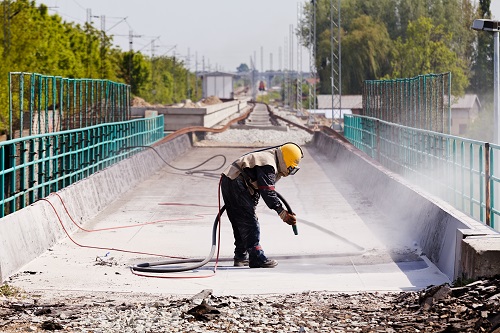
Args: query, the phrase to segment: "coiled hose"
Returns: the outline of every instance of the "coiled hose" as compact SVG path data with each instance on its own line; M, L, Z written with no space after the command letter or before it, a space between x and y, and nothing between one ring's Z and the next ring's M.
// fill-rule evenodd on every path
M220 218L225 210L225 205L220 208L214 222L212 232L212 246L209 255L203 259L198 258L188 259L180 259L152 262L141 263L131 267L132 270L140 272L161 273L170 273L187 271L196 269L205 265L211 260L215 252L217 241L217 230L220 223ZM283 197L276 191L277 196L283 203L288 211L292 214L292 211L289 205ZM155 267L158 266L164 266L184 264L188 264L189 263L196 263L191 265L180 267ZM292 225L295 236L298 234L296 225Z

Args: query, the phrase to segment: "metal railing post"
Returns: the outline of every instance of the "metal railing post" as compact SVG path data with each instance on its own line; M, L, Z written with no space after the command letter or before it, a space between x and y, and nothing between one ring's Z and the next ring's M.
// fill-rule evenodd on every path
M490 225L491 212L490 181L490 148L489 143L485 143L484 148L484 191L485 199L484 197L485 203L485 224Z

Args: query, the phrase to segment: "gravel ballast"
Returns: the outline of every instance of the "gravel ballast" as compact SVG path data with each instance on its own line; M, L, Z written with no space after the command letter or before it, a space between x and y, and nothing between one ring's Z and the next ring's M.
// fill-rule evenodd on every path
M229 129L220 133L208 133L203 140L197 143L197 146L218 145L229 145L233 146L237 145L248 146L266 146L279 145L288 142L293 142L303 146L312 140L313 135L301 129L290 128L286 131L266 129Z
M379 293L362 293L354 294L323 292L306 292L298 294L246 296L214 296L210 290L202 290L199 294L188 297L152 295L111 294L71 294L61 295L19 294L14 297L3 297L0 309L0 331L5 333L20 332L42 332L53 331L97 333L114 332L276 332L478 332L500 332L500 278L480 280L463 287L435 286L419 292Z

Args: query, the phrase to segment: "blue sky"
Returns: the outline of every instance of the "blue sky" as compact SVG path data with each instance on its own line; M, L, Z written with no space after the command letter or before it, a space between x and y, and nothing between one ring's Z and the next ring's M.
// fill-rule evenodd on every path
M205 59L205 70L210 65L211 70L235 71L242 62L250 65L250 57L257 59L255 65L258 70L271 68L271 53L272 55L272 69L290 67L289 54L293 54L293 68L297 69L297 50L296 45L290 52L290 25L297 26L298 5L306 0L254 0L250 1L238 0L39 0L35 2L47 4L51 14L59 14L64 20L83 24L87 19L87 10L90 8L94 27L101 29L101 15L108 34L114 35L114 42L124 50L130 49L129 36L133 30L132 48L148 55L176 54L185 60L190 59L190 69L195 69L196 57L200 71ZM302 49L303 70L307 71L309 67L308 50Z
M500 0L492 0L490 5L490 9L492 13L493 18L497 20L500 20Z
M307 0L254 0L250 1L240 0L36 0L37 3L46 3L52 14L57 13L65 20L83 24L87 19L88 8L91 12L94 27L101 29L101 15L108 34L113 34L115 43L124 50L130 49L130 31L133 31L132 48L149 55L175 54L186 62L189 58L189 68L201 70L204 62L206 70L234 71L242 62L250 66L250 58L255 58L255 67L259 70L291 68L290 59L293 59L293 69L297 69L297 54L296 39L293 40L293 51L290 50L290 26L297 27L298 4L302 4ZM500 0L492 0L491 7L493 18L500 21ZM302 70L309 71L309 51L301 47L302 63Z

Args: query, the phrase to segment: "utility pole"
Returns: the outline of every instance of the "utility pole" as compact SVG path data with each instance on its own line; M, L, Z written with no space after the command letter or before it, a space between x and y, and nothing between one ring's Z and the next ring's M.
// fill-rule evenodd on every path
M316 55L316 10L317 12L316 0L311 0L312 6L312 18L309 37L310 39L310 68L312 83L311 81L309 96L309 107L315 111L317 107L316 106L316 67L315 63ZM308 120L311 121L311 115Z
M104 79L104 65L106 53L105 45L106 37L106 32L105 34L106 28L106 19L105 15L101 15L100 17L101 25L101 79Z
M251 88L252 100L256 101L256 88L255 75L256 71L255 67L255 63L252 57L250 55L251 73ZM254 52L254 59L255 57L255 50Z
M156 95L156 91L155 72L155 42L157 38L156 38L151 41L151 73L152 91L152 95L155 96Z
M143 36L139 35L134 35L133 30L129 30L129 51L132 52L133 52L133 38L139 38Z
M283 82L284 85L283 90L283 97L284 107L286 108L288 105L288 42L287 37L285 37L284 42L284 60L283 73L284 77Z
M198 54L196 50L195 55L195 84L194 93L196 98L199 98L197 97L198 91L197 92L198 85Z
M282 66L282 50L281 45L278 50L278 61L279 63L278 67L278 71L281 71L283 67Z
M87 35L86 33L87 41L87 55L86 59L87 75L86 73L87 79L91 77L90 69L91 49L90 27L92 24L92 12L91 8L87 8L86 11L87 16L86 20L87 26L86 24L86 29Z
M254 51L253 59L253 63L254 65L253 66L255 70L257 65L256 60L256 51Z
M302 57L301 36L302 35L298 34L297 39L297 93L296 104L297 110L300 114L302 110ZM301 6L300 2L297 5L297 17L298 25L300 24L302 15Z
M134 55L133 48L133 38L137 38L142 36L138 35L134 35L133 30L129 30L129 57L128 61L129 73L129 83L132 91L134 90L133 81L133 76L132 72L133 66L133 59Z
M189 81L190 63L190 48L188 48L188 50L186 62L187 69L186 74L187 93L187 98L190 99L191 99L190 86Z
M263 46L261 46L261 70L260 79L264 82L265 77L264 74L264 53ZM260 84L259 85L260 87Z
M97 16L93 16L91 13L91 9L88 9L87 15L91 17L90 18L89 24L90 24L94 23L90 20L93 18L98 18L100 19L101 31L101 36L100 57L100 76L102 80L104 77L104 70L105 50L105 30L106 32L105 25L105 15Z
M289 28L289 38L290 44L289 42L290 62L290 67L289 65L290 71L290 76L289 95L290 103L291 110L293 110L294 103L293 96L294 91L293 86L293 80L294 59L293 54L294 56L293 46L294 42L293 35L293 25L290 25Z
M263 75L264 71L264 53L263 46L261 46L261 72Z
M337 8L334 3L335 0L330 0L331 45L331 83L332 105L332 128L337 129L341 129L342 106L341 101L341 39L340 18L341 20L340 11L340 0L338 0ZM335 33L339 34L336 37Z
M176 86L175 81L176 83L175 73L175 69L176 59L175 54L176 56L176 51L174 48L173 55L173 64L172 68L173 86L173 99L174 103L178 101L177 100L175 97L176 93Z

